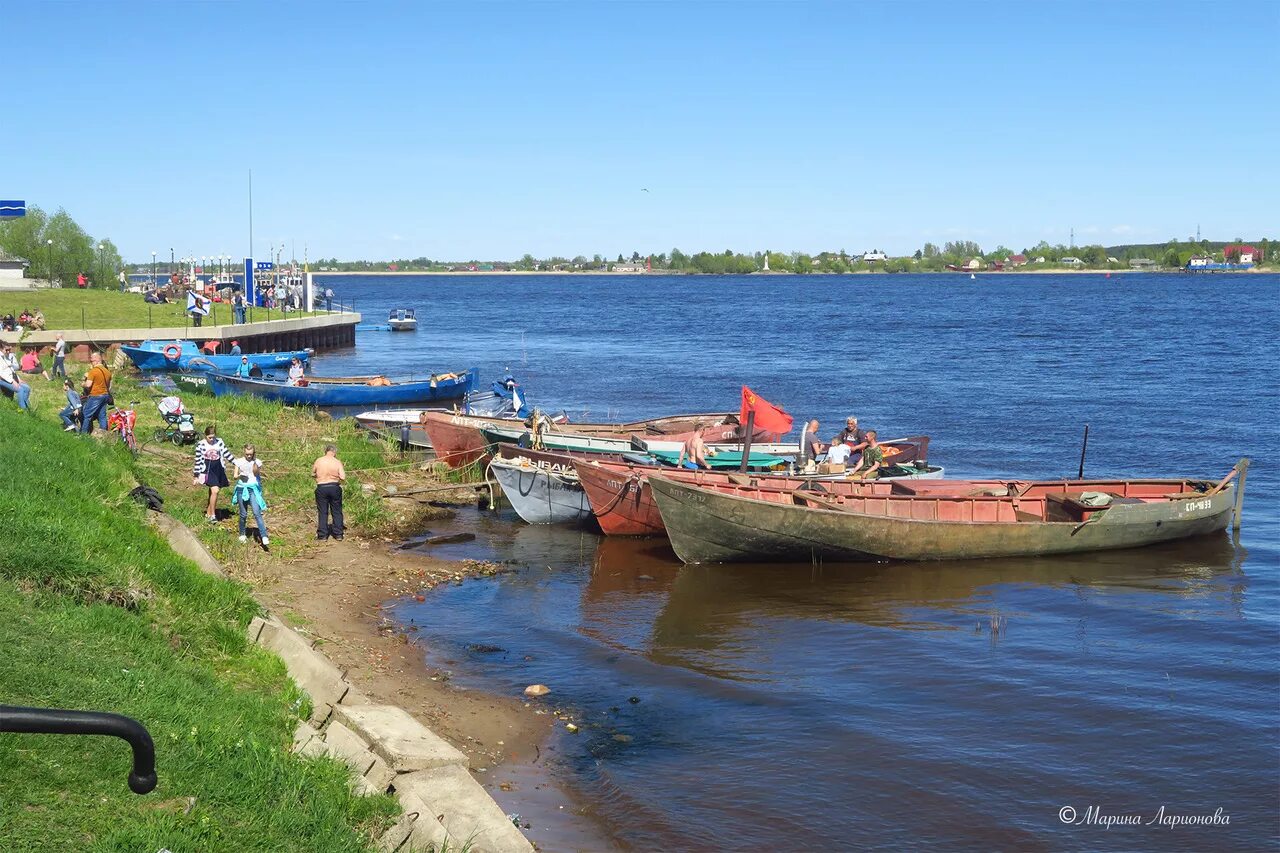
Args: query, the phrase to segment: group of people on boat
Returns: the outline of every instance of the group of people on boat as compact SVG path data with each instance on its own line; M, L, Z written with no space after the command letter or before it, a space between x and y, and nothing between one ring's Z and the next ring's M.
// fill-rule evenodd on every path
M846 426L828 444L822 441L818 432L820 425L816 419L807 422L801 433L799 452L797 463L803 473L815 473L819 462L845 466L846 476L855 479L875 479L884 466L885 453L878 441L876 431L860 429L857 417L851 416L846 419ZM706 444L704 437L706 425L700 422L695 424L691 435L684 442L677 463L678 467L711 469L708 458L716 452Z
M7 331L16 331L20 332L25 330L38 331L46 330L46 321L43 312L37 307L33 312L24 308L16 318L11 312L0 318L0 330Z

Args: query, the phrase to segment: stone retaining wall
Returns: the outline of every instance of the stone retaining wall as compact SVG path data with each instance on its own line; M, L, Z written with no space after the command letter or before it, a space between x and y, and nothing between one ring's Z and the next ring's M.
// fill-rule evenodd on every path
M327 756L343 762L351 769L354 789L361 794L394 793L404 809L400 820L379 839L379 848L387 853L406 853L413 850L461 849L466 845L477 853L532 853L533 847L468 770L468 758L398 706L376 704L346 681L345 674L309 641L271 614L252 619L247 630L248 640L281 657L291 678L312 699L311 717L299 722L294 734L294 751L307 756ZM205 572L223 574L221 567L186 526L166 514L148 513L149 522L165 535L176 552L193 560Z

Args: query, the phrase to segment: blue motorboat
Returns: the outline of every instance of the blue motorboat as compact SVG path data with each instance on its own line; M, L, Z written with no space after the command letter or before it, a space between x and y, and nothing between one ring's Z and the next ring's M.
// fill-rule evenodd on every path
M233 373L242 365L242 358L247 358L250 367L257 367L264 371L287 367L294 358L307 363L312 353L310 349L284 352L256 353L240 355L216 355L203 352L191 340L148 340L137 346L122 345L121 349L139 369L146 372L188 370Z
M465 371L436 374L424 379L406 380L391 380L384 377L324 377L308 376L297 384L291 384L285 379L271 377L247 378L224 373L180 373L175 378L180 386L211 393L215 396L248 395L281 402L287 405L333 408L391 406L402 406L463 399L476 385L478 369L473 367Z

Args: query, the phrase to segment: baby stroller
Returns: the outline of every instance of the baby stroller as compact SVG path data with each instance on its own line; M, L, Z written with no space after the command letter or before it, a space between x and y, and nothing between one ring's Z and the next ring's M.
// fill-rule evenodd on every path
M155 442L169 441L178 446L195 443L197 439L194 416L184 410L183 404L179 397L170 395L163 398L158 402L157 407L167 425L163 428L155 430Z

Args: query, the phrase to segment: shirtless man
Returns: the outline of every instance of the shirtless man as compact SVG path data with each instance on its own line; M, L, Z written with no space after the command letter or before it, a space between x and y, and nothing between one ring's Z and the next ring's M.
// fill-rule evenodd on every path
M709 451L703 438L705 428L703 424L697 423L694 427L692 436L684 442L676 467L685 467L685 460L688 459L689 463L688 467L696 469L700 467L710 469L707 459Z

